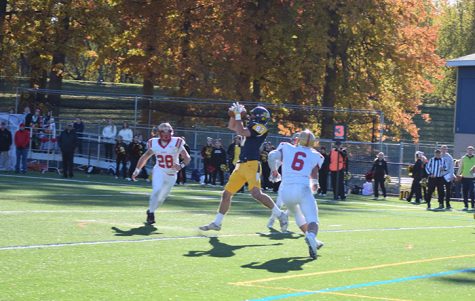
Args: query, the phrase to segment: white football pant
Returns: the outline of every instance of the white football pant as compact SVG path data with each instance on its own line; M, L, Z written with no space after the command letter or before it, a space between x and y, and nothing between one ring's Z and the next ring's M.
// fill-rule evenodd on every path
M287 207L291 213L295 215L296 222L299 227L305 223L310 223L314 222L318 224L319 220L318 217L318 208L310 187L306 184L282 184L279 188L279 196L283 202Z
M177 174L172 175L166 174L160 167L154 166L153 170L152 179L152 192L150 196L149 205L149 212L154 213L159 206L161 206L169 194L176 181L177 177Z

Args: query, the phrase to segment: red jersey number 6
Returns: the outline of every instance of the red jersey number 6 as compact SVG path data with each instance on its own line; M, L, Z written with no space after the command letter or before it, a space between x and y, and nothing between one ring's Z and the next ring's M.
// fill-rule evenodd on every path
M296 152L294 156L293 163L292 161L291 168L294 170L298 171L302 170L304 165L304 160L303 162L302 158L306 158L306 153L302 152Z

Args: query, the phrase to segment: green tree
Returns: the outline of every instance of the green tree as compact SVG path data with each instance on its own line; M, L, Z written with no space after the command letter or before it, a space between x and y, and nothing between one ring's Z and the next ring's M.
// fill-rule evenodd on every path
M470 54L475 53L475 2L471 0L459 0L451 4L446 1L440 1L439 5L440 14L437 25L441 28L437 41L437 53L446 60L452 59ZM456 69L444 67L442 68L443 78L434 81L436 88L434 92L426 97L428 102L453 105L455 102L456 76Z

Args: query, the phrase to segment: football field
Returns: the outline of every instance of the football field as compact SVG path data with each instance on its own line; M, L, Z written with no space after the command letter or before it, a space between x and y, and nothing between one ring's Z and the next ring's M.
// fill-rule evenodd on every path
M455 210L448 212L426 211L424 205L417 206L392 198L376 201L366 197L350 195L345 202L333 202L329 198L319 199L320 232L318 238L326 244L319 252L317 260L310 260L304 238L291 218L288 234L267 230L266 225L270 211L252 199L247 193L236 196L219 232L202 232L197 227L213 220L219 202L220 190L197 185L175 186L166 202L156 213L157 224L150 226L143 225L151 185L144 182L130 183L107 176L90 176L79 174L72 180L65 180L52 173L47 174L31 173L24 175L0 173L0 300L272 300L475 300L475 221L472 213L462 212L462 203L453 203Z

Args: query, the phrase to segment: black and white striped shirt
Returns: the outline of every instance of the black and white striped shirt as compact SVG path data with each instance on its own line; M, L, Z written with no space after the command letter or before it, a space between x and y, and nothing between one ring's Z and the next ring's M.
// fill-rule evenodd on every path
M447 167L444 160L441 158L432 157L426 165L425 169L429 176L440 177L441 177L446 173Z

